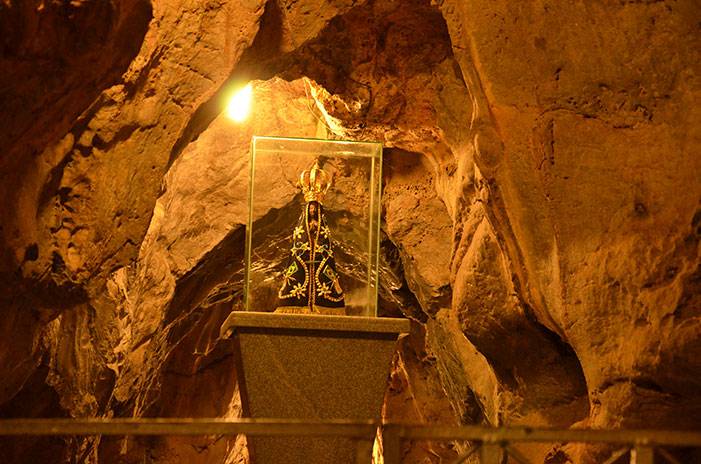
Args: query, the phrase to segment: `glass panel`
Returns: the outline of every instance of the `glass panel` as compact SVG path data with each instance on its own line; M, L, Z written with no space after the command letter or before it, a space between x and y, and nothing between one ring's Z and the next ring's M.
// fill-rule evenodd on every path
M382 147L380 143L270 137L254 137L252 141L249 192L249 215L246 240L246 310L270 312L338 314L376 317Z

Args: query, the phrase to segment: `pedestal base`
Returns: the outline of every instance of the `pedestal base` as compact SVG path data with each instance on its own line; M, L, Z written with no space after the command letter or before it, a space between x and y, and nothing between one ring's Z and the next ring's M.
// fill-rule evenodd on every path
M237 346L237 371L240 376L240 388L245 416L256 418L291 418L313 420L343 419L354 420L379 420L391 362L399 335L409 331L409 320L400 319L313 315L299 315L249 312L234 312L227 320L221 330L233 330L233 337ZM251 437L249 444L253 464L370 463L373 436L367 436L361 444L348 438L282 437Z

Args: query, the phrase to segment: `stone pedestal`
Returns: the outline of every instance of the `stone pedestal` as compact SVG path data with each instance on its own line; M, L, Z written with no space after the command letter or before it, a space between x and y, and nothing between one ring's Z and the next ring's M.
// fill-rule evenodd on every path
M359 421L379 419L391 362L399 335L409 332L409 320L400 319L313 315L300 315L248 312L234 312L221 328L224 333L231 332L236 345L237 362L244 413L247 417L316 420L342 419ZM371 463L371 447L374 437L370 436L360 442L347 438L303 437L249 437L252 464L332 464Z

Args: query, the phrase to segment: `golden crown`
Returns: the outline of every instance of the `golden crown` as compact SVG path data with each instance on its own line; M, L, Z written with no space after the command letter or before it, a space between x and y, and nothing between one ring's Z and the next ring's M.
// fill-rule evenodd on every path
M300 176L300 185L306 202L314 201L321 202L332 183L332 178L327 172L320 168L317 160L311 168L303 171Z

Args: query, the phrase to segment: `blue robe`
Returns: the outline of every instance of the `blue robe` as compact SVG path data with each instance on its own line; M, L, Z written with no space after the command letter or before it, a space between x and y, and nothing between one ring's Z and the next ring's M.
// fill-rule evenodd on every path
M344 315L345 311L344 295L336 268L330 231L326 223L322 205L315 200L306 203L303 211L292 234L292 245L288 262L282 274L282 285L278 293L278 307L275 312L292 313L315 313Z

